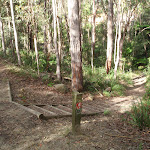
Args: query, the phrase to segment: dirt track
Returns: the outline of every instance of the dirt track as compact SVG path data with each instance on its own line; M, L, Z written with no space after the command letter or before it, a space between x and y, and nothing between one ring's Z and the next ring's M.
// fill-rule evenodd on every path
M31 114L25 111L13 104L9 102L0 102L0 150L137 150L141 147L146 150L150 149L150 137L148 131L139 131L131 126L124 122L124 117L121 121L120 116L129 117L125 114L120 114L126 111L131 108L129 106L144 94L144 86L145 80L143 76L134 78L134 86L129 88L126 93L126 97L117 97L109 100L105 99L97 99L88 103L95 103L105 105L106 108L111 110L112 113L108 116L104 116L102 113L96 116L82 118L81 125L83 134L78 136L74 136L70 133L71 127L71 118L51 119L47 121L41 120L38 119ZM18 78L16 78L16 81L12 81L15 75L9 74L6 65L0 60L0 75L1 79L9 79L12 84L18 84L18 87L22 87L23 83L20 82L16 83ZM33 89L37 87L36 82L32 82L32 87ZM26 81L23 77L19 77L19 81L26 82ZM13 92L17 91L17 87ZM60 94L56 93L56 97ZM42 85L38 88L43 88ZM26 83L30 85L30 82ZM147 140L141 140L145 138ZM15 98L15 95L12 96Z

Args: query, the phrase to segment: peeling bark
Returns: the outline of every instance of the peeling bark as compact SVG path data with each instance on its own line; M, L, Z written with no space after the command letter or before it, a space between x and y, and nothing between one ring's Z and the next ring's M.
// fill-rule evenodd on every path
M82 66L82 61L81 44L80 28L79 11L79 1L77 0L68 0L68 15L70 31L70 45L71 59L72 77L72 90L74 91L78 91L78 92L82 91L83 87L83 83Z

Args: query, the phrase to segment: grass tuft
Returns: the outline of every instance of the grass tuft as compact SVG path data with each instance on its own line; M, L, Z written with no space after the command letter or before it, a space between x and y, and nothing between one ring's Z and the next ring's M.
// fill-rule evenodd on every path
M150 127L150 101L139 101L141 102L137 104L139 105L133 105L132 108L131 114L132 122L130 122L134 125L138 126L140 130L141 128L141 130L144 129L146 127Z

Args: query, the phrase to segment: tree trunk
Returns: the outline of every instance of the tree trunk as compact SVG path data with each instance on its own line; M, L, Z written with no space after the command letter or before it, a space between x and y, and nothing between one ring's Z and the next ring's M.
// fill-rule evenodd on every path
M34 44L36 57L37 66L38 74L39 76L39 60L37 46L37 38L35 33L34 38Z
M33 7L33 1L31 4L32 14L32 18L34 30L33 34L34 32L34 45L36 57L36 60L38 73L39 76L39 59L37 45L37 27L36 23L34 10Z
M113 45L113 0L109 0L108 3L109 3L108 6L109 4L108 13L107 28L107 53L106 68L107 74L108 74L111 68L112 55Z
M61 26L62 22L62 17L61 19L62 15L61 17L62 13L62 1L60 1L57 5L57 9L56 14L57 18L57 22L58 36L58 48L59 54L60 64L61 62L62 48L62 30Z
M47 54L47 39L46 28L46 24L48 23L45 22L44 29L44 53ZM46 12L47 0L45 0L44 3L44 15L45 21L46 21Z
M13 58L14 57L15 58L16 57L14 47L14 42L12 37L11 28L11 22L9 20L8 22L9 33L10 39L10 45L9 46L11 50Z
M117 44L117 59L115 55L114 58L116 58L115 62L114 75L115 80L117 76L117 72L120 56L120 47L121 33L121 16L120 12L121 8L121 0L119 0L118 9L117 19L116 32L116 36L118 33ZM114 53L116 56L116 52ZM116 48L116 46L114 47ZM114 50L116 51L116 49Z
M0 14L0 27L1 33L2 43L2 47L4 55L6 55L5 42L4 36L3 23L1 17L1 12Z
M12 33L11 20L11 12L8 2L7 4L7 12L8 20L8 24L9 34L8 34L10 38L10 42L9 45L10 51L14 59L16 59L16 57L14 47L14 43L12 35L11 31Z
M78 91L78 92L82 91L83 87L83 83L82 66L82 60L81 43L80 29L79 12L79 1L77 0L68 0L68 17L69 21L70 35L70 45L71 59L72 77L72 90L74 91Z
M65 13L65 23L66 21L65 25L67 33L68 43L70 43L70 40L69 29L67 16Z
M28 50L27 51L27 54L29 54L28 43L28 39L26 37L26 33L28 33L28 26L26 26L22 29L24 29L24 49Z
M61 0L63 13L64 13L63 16L64 14L65 24L67 34L68 46L70 44L70 40L69 29L68 20L66 12L64 5L64 0Z
M33 51L33 36L32 31L33 33L32 26L31 22L28 22L28 48L30 52L30 50Z
M51 28L52 24L51 13L52 15L51 9L52 5L51 7L51 0L49 0L48 5L48 16L49 20L48 27L48 34L47 32L48 36L47 34L48 38L47 43L48 54L49 56L52 51L52 47L53 43L52 40L53 42L52 38L53 40L52 35L52 29Z
M91 51L91 65L93 71L94 65L94 58L95 44L95 25L96 11L95 4L95 0L93 0L93 12L92 25L92 38Z
M53 10L53 15L54 29L54 41L56 56L57 66L56 71L57 79L61 81L61 67L59 53L57 43L57 27L56 22L57 24L57 20L56 16L57 18L56 13L56 0L52 0Z
M130 26L130 21L133 14L133 13L137 7L138 6L138 2L131 11L130 9L128 10L129 14L128 12L129 16L128 17L126 16L128 20L127 20L123 31L121 36L120 47L120 57L119 64L119 68L122 70L123 65L122 58L123 42L124 43L127 31L129 24ZM122 11L122 15L123 17L123 13ZM121 14L121 11L120 12Z
M115 62L114 76L115 80L117 76L117 71L120 57L120 47L119 47L121 36L121 24L119 21L118 33L117 46L117 58Z
M14 32L15 44L16 50L18 61L18 65L21 65L21 61L20 54L18 47L18 41L16 28L15 23L14 17L13 4L12 0L10 0L10 4L11 10L12 21Z
M62 49L62 44L61 39L62 39L61 35L60 22L59 24L60 20L59 22L60 18L58 17L57 16L57 21L58 35L58 44L59 58L61 62L61 55L62 51L61 53Z
M49 56L52 51L52 35L50 26L50 22L48 25L48 39L47 44L48 54Z

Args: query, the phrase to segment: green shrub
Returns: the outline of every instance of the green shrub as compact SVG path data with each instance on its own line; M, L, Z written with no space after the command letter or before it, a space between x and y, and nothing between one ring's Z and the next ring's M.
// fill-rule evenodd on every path
M109 110L104 110L104 115L107 116L111 114L111 111Z
M123 80L126 84L127 82L127 85L133 85L132 76L133 74L132 70L130 70L124 73L120 72L118 73L119 79Z
M97 91L104 92L102 93L106 96L117 96L124 95L124 91L125 89L123 85L122 86L119 79L114 79L114 73L112 69L109 74L106 73L106 69L104 67L94 68L92 72L91 66L83 66L84 83L84 90L86 90L92 92L99 92ZM131 80L131 73L129 74L128 72L126 76L125 73L123 75L121 74L119 75L122 80L127 80L127 78ZM106 90L109 86L112 89L111 92L107 92ZM125 77L121 77L123 76L124 76Z
M103 95L107 97L110 97L111 96L110 92L104 91L103 90Z
M132 123L137 126L140 128L138 129L144 129L146 127L150 127L150 101L146 101L142 102L142 101L137 105L133 105L131 113Z
M51 87L55 84L51 82L47 84L49 85L47 86Z
M146 100L150 100L150 59L149 57L149 62L147 66L147 70L146 75L147 75L146 88L146 92L144 96L145 101Z
M146 127L150 127L150 57L149 60L149 64L148 64L146 73L147 77L146 88L146 92L143 98L139 104L138 105L134 105L132 108L131 116L132 118L132 123L137 126L141 129L144 129Z
M42 79L43 82L48 80L49 78L48 74L47 74L43 76Z
M125 87L124 89L123 85L119 84L114 84L116 85L112 86L112 90L113 96L120 96L124 95Z

